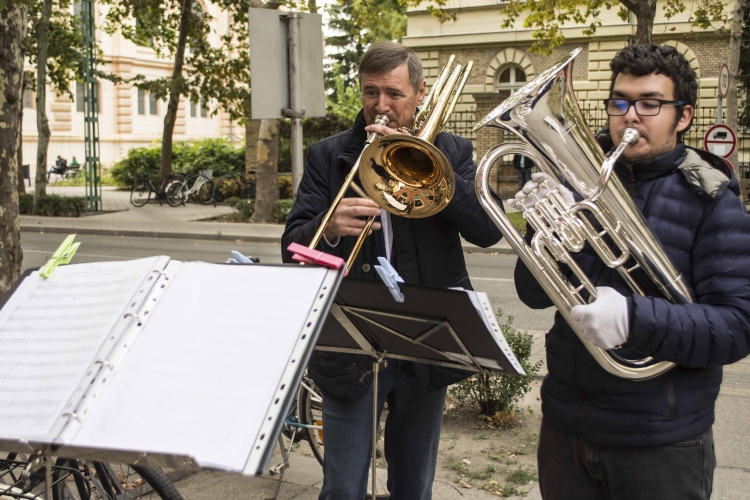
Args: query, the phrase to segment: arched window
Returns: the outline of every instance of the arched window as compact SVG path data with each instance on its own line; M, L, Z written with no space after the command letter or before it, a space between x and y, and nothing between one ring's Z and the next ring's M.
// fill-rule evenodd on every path
M502 98L507 98L516 90L526 83L526 76L522 68L516 65L509 65L499 68L496 84L496 89Z

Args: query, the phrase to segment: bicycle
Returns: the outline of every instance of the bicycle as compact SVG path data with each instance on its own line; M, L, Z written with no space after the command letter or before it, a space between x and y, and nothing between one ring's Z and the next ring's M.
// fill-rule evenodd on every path
M212 175L212 170L204 170L184 181L176 181L167 188L167 202L172 206L184 205L188 201L192 199L195 202L199 202L205 205L212 203L214 196L214 187L211 179Z
M147 174L138 178L131 192L130 198L131 204L137 207L141 207L146 205L150 200L153 193L161 206L164 200L169 203L168 191L176 188L175 183L177 179L184 179L185 175L180 173L178 174L170 174L157 189Z
M117 465L97 461L87 462L66 458L56 458L52 469L50 485L52 500L114 500L142 498L160 498L166 500L182 500L183 498L166 474L158 467ZM45 481L44 474L34 469L29 461L12 452L6 459L0 459L0 498L29 498L46 499Z

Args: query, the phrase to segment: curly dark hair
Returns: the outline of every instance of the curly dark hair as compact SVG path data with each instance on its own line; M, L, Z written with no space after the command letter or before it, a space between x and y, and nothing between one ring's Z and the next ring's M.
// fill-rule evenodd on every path
M674 85L675 99L695 107L697 102L698 88L697 76L684 56L677 51L674 47L654 44L644 44L642 45L631 45L619 51L610 63L610 69L612 73L610 88L610 97L611 97L617 76L621 73L630 74L634 76L644 76L652 74L661 74L671 79ZM692 122L682 131L682 135L689 130ZM682 114L678 113L677 122Z

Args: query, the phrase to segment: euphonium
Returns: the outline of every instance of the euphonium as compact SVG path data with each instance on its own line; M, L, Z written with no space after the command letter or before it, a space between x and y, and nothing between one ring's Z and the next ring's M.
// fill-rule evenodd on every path
M415 118L411 129L412 135L398 134L377 138L377 134L369 133L363 151L353 166L309 245L312 250L318 245L337 207L348 189L352 187L361 197L368 197L390 213L408 218L422 218L436 214L448 205L454 193L455 181L453 170L447 158L432 142L446 124L473 67L473 62L469 61L464 69L461 65L453 66L453 55L443 68ZM358 238L346 264L347 273L351 267L376 217L370 217ZM389 123L387 117L378 114L374 123L382 125ZM358 174L362 188L353 182Z
M577 265L571 254L580 251L588 241L606 266L616 270L634 293L644 294L632 274L639 268L656 284L665 298L681 304L694 302L694 293L671 262L618 178L612 174L615 163L626 147L638 141L638 132L628 128L619 147L607 159L584 121L573 91L572 82L572 62L581 50L577 49L513 94L474 127L475 131L487 125L501 128L517 136L522 142L501 144L488 152L479 165L475 186L481 204L515 251L539 282L562 315L598 363L608 372L619 377L635 380L646 380L663 374L675 365L669 362L656 362L651 358L632 360L621 358L614 350L606 351L584 340L570 316L570 308L586 303L580 292L585 289L593 301L597 294L595 286ZM524 212L524 218L536 231L529 246L491 196L488 184L490 169L499 158L511 154L520 154L530 158L545 172L556 178L563 178L583 197L583 201L569 205L555 189L533 208ZM559 271L558 262L566 264L582 284L576 287ZM589 219L595 219L602 229L597 228ZM612 246L604 239L605 234L612 240Z

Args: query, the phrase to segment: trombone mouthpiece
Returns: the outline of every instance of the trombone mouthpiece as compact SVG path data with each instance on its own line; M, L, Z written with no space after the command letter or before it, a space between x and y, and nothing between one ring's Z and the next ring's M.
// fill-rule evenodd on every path
M382 114L379 114L375 117L374 124L379 125L386 125L390 122L387 116Z
M637 143L639 139L639 134L636 129L629 128L624 130L623 135L622 142L623 142L629 145L633 145Z

